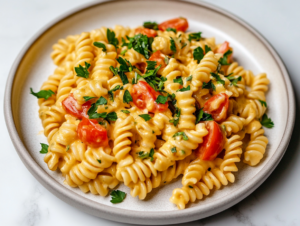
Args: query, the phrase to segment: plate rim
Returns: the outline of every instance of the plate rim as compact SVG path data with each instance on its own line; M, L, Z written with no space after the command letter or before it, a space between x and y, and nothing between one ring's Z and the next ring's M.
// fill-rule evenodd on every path
M16 72L23 58L34 43L48 30L67 18L96 5L110 4L116 2L120 2L123 0L104 0L100 1L86 3L69 10L52 20L44 26L29 39L16 58L12 66L7 79L3 104L5 120L8 131L14 146L23 163L26 167L37 180L53 194L64 201L90 214L106 219L125 223L144 224L150 224L157 223L162 224L181 223L200 219L197 207L189 208L178 211L173 210L161 212L147 211L140 216L141 211L121 209L103 204L94 201L79 195L60 184L54 179L43 169L38 164L30 155L18 134L14 121L12 113L12 89ZM283 136L279 145L269 162L262 168L260 174L256 177L247 182L245 186L241 188L234 194L230 194L217 202L208 203L205 211L202 211L202 218L218 213L236 204L249 195L263 183L273 171L280 161L284 154L288 146L293 130L295 118L295 100L294 93L290 78L286 68L282 60L279 55L270 43L255 29L241 18L213 4L205 2L193 0L164 0L167 1L175 1L202 7L207 8L231 19L242 26L253 34L268 50L281 70L288 97L288 105L287 122ZM131 1L139 1L137 0L128 0ZM115 211L119 209L123 211Z

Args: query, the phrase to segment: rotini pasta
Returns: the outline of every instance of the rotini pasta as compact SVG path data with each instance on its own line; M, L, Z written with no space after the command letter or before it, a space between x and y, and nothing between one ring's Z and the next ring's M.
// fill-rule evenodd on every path
M134 29L117 25L114 29L105 27L60 39L53 47L51 58L57 67L54 72L42 86L38 93L30 92L38 98L39 113L49 145L43 144L41 153L46 153L44 160L50 170L60 170L67 186L80 188L82 192L105 196L121 182L130 188L130 194L142 200L154 189L169 183L182 175L182 188L178 188L173 191L170 201L183 210L189 202L194 202L210 194L213 188L219 189L224 186L235 181L234 172L238 171L237 163L242 159L248 165L255 166L263 159L268 143L263 127L271 128L274 124L266 114L267 108L266 97L269 81L265 73L261 73L255 76L232 59L233 51L228 42L216 45L214 37L208 38L201 37L201 32L186 32L189 23L182 17L158 25L158 31L155 23Z

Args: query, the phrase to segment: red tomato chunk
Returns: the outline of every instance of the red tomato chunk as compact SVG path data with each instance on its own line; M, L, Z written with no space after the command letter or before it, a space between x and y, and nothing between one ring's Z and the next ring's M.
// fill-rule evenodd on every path
M62 104L64 108L67 112L67 113L72 115L73 116L79 118L77 119L82 119L83 117L88 118L87 112L88 110L91 106L91 102L87 102L82 105L78 104L72 93L66 98L66 99L62 101Z
M158 25L159 30L164 31L168 28L174 28L178 31L180 31L185 32L188 28L189 27L187 19L180 17L181 18L177 18L171 19L162 23Z
M155 37L157 36L157 32L155 30L146 28L137 28L136 30L135 28L135 33L138 34L142 34L147 36L148 37Z
M219 122L226 119L227 115L227 111L229 106L229 99L228 95L224 93L220 93L220 94L215 95L212 97L204 104L203 111L212 115L213 119L218 122Z

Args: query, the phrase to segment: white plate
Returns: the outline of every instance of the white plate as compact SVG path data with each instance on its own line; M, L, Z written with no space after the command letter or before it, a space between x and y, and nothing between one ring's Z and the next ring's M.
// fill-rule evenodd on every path
M240 201L252 192L266 179L276 166L282 157L287 147L294 124L295 108L293 92L287 72L282 62L271 46L252 28L238 18L224 11L206 3L175 1L116 1L92 3L85 5L65 14L48 25L29 41L16 60L11 70L7 83L5 99L5 117L10 134L17 151L24 163L30 171L43 185L60 198L71 204L93 215L116 221L139 224L165 224L186 222L206 217L226 209ZM52 74L55 68L50 57L51 47L59 38L63 38L70 34L77 34L103 26L112 27L117 24L134 27L141 25L145 21L155 21L160 22L179 16L187 17L190 25L189 31L202 31L204 37L216 37L217 44L228 40L234 49L234 54L237 61L247 69L251 69L255 73L266 72L271 81L270 89L267 95L268 113L276 125L272 130L266 129L266 134L270 141L263 162L256 167L242 166L236 176L236 182L217 191L213 191L211 195L203 200L190 205L184 210L178 211L175 205L169 202L173 189L181 186L180 180L153 191L146 200L141 201L129 195L129 189L122 185L118 189L123 190L128 194L124 202L114 205L109 202L110 197L101 197L82 193L78 188L71 188L63 184L63 179L60 173L48 170L47 166L43 161L43 155L39 154L40 143L47 143L46 138L38 133L43 129L38 114L38 107L36 98L29 94L29 88L39 89L48 76Z

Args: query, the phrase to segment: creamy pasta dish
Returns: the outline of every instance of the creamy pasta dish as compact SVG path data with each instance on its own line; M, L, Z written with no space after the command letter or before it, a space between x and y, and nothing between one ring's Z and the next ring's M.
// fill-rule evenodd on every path
M45 154L44 160L50 170L59 170L65 178L65 184L72 187L78 187L84 192L104 196L110 194L112 203L122 202L126 195L124 191L114 190L120 182L129 187L131 196L137 197L142 200L155 188L168 184L178 178L182 181L182 187L173 190L169 200L180 209L186 208L187 204L202 199L212 192L235 181L234 173L238 171L236 163L241 162L255 167L263 158L268 142L262 127L272 128L274 124L266 114L267 106L265 94L268 89L269 81L265 73L253 74L251 70L246 70L235 61L234 50L227 41L217 44L214 37L202 37L202 32L187 32L188 20L180 17L160 23L146 22L142 26L135 29L119 26L112 29L104 27L61 39L53 46L52 59L57 68L42 86L40 92L34 92L32 88L30 93L38 98L39 113L49 145L42 143L40 153Z

